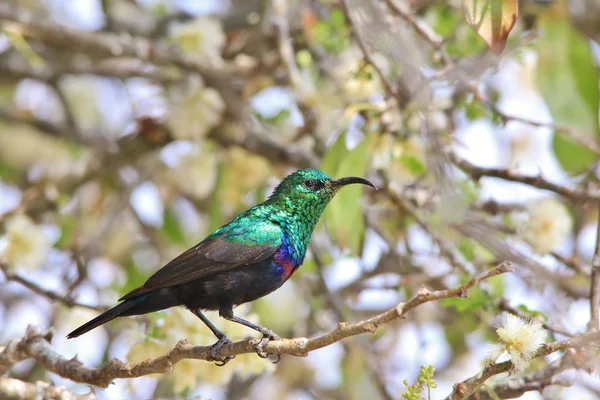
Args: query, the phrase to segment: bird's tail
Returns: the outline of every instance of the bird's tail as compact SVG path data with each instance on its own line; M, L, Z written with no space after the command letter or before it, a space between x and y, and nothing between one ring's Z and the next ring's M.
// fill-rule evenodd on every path
M131 309L138 305L141 301L145 300L145 296L141 296L139 297L127 300L105 312L76 329L67 335L67 339L75 338L86 333L91 330L112 320L122 315L131 315Z

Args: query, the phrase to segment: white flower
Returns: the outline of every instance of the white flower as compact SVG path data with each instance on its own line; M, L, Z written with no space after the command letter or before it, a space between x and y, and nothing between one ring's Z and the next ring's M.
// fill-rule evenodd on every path
M349 47L342 52L339 56L337 65L331 70L332 74L341 86L345 95L352 101L363 101L374 95L383 91L383 87L377 71L370 65L363 65L363 56L361 51L356 47ZM383 71L387 71L389 69L387 60L377 52L374 57L378 67Z
M543 254L553 250L558 245L563 242L572 229L572 220L568 210L562 203L553 198L545 198L531 203L528 207L529 218L521 229L523 239L530 244L532 248L536 253Z
M6 223L6 235L4 238L5 245L0 255L5 262L12 268L35 268L41 265L45 260L51 246L42 228L35 224L28 216L19 214L11 217Z
M191 147L188 152L179 157L177 165L169 169L165 177L165 180L176 187L181 192L197 199L203 199L211 194L216 184L217 176L217 166L218 162L217 153L213 151L207 146L202 147L198 146Z
M218 66L222 64L221 52L226 40L225 34L219 21L213 18L203 16L187 22L175 22L169 26L169 36L175 40L185 54L200 61L207 62L214 66Z
M514 366L517 371L524 371L537 351L544 342L547 334L539 322L527 321L512 314L505 313L503 316L502 324L496 330L501 342L496 345L494 350L490 354L490 359L495 362L503 353L507 352Z
M198 80L191 80L185 89L186 93L174 93L170 107L170 113L168 117L168 123L172 129L175 137L182 139L201 139L220 122L225 108L225 104L216 90L205 87L202 81Z

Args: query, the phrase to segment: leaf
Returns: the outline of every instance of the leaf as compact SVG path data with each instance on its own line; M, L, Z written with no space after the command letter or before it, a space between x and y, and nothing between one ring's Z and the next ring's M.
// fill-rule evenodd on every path
M60 219L59 224L61 234L55 246L61 249L65 249L72 245L73 237L72 238L73 233L77 231L76 229L78 225L78 219L71 215L66 214Z
M540 25L543 32L537 46L539 54L538 75L538 85L556 124L565 125L578 135L584 135L596 141L600 134L598 115L600 92L598 84L600 76L594 63L588 41L570 25L566 16L566 8L560 4L542 18ZM568 172L576 174L588 168L596 159L595 153L555 131L553 142L553 150L562 167Z
M162 232L167 239L171 242L175 244L179 244L184 245L186 241L185 240L185 235L181 227L176 215L170 209L166 209L164 213L164 220L162 230Z
M365 225L363 214L360 203L363 187L362 185L350 185L340 191L325 211L324 221L328 230L340 245L350 249L353 254L358 254L361 248ZM360 144L350 151L346 148L345 135L340 135L336 142L332 145L322 162L322 171L336 178L351 176L363 176L366 168L370 148L371 136L367 136Z
M0 160L0 178L1 178L8 181L9 180L14 177L18 175L18 169L16 168L12 165L2 160Z
M412 175L416 176L420 176L426 174L426 166L416 157L412 155L408 154L404 154L399 158L400 163L404 165L408 169Z
M456 309L457 312L461 313L468 312L472 312L480 309L487 305L491 300L480 289L476 287L470 290L468 298L451 298L443 299L440 304L444 307L448 308L452 307Z
M145 282L148 277L148 274L141 272L137 267L135 263L131 257L122 263L123 270L127 277L125 285L118 289L119 293L123 294L127 293L136 288L140 286Z
M307 37L312 39L318 44L322 46L327 52L335 54L339 53L349 46L350 42L349 37L349 30L345 23L345 18L342 11L335 8L331 13L328 19L324 19L312 25L312 29L310 33Z
M462 313L474 312L496 302L503 294L504 290L504 281L501 275L490 279L488 282L490 288L488 294L476 286L470 290L467 298L449 298L441 300L441 305L448 308L452 307L456 309L457 312ZM468 277L465 275L462 280L465 283Z
M525 304L521 304L516 308L518 309L529 315L533 317L539 317L537 316L543 317L544 321L548 321L549 319L548 315L540 311L534 310L529 309Z
M4 29L5 34L10 43L31 66L38 68L42 67L45 63L44 59L36 53L25 39L21 33L12 29Z
M518 14L518 0L463 0L463 12L467 22L470 26L487 44L494 54L500 54L504 50L508 36L511 30L516 22Z

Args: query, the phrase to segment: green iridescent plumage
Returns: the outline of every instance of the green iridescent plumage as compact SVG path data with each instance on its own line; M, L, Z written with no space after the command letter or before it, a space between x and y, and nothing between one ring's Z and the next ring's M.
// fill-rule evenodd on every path
M298 170L285 178L266 201L247 210L226 225L213 232L208 238L222 236L227 240L247 245L281 245L284 236L292 245L294 250L291 256L297 260L303 260L313 231L319 219L327 205L341 187L333 184L334 180L320 171L313 169ZM306 181L313 181L320 187L316 190L306 187Z
M277 335L268 329L233 315L233 307L263 297L280 287L303 262L312 233L324 209L340 188L345 185L357 183L374 186L363 178L351 177L334 180L318 170L304 169L287 176L266 201L249 209L215 231L204 240L172 260L154 274L140 287L131 291L121 298L121 303L70 333L69 338L77 337L117 317L143 314L175 306L185 306L202 320L220 340L211 348L211 357L225 364L230 358L217 358L216 353L221 346L230 341L202 314L202 310L218 310L221 316L231 321L239 323L261 332L265 338L256 346L257 354L264 356L262 350L269 339L278 339Z

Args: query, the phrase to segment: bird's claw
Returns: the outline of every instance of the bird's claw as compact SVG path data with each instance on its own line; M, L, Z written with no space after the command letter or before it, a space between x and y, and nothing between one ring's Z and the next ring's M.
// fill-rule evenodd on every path
M212 345L209 351L209 361L215 361L215 366L223 366L227 364L231 360L235 358L235 355L222 357L217 356L217 354L222 347L222 346L233 343L225 336L221 338L220 337L219 341Z
M268 344L271 340L281 340L280 336L269 330L263 332L263 338L259 342L254 345L255 350L257 355L262 358L267 358L272 354L264 352L264 349ZM274 364L278 363L281 359L281 354L276 354L276 358L273 362Z

